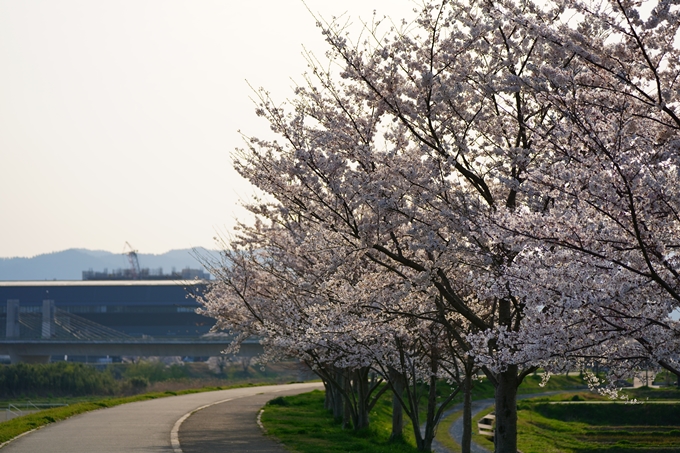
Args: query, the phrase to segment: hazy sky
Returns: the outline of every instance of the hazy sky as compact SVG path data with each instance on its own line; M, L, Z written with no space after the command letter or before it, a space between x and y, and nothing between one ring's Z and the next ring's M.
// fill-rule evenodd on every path
M290 96L293 83L306 69L302 46L323 57L326 46L302 0L216 1L133 0L129 1L0 0L0 257L27 256L78 247L121 252L127 240L142 253L162 253L171 249L200 246L213 247L214 233L229 231L236 217L244 217L237 201L253 192L231 167L229 154L242 143L238 130L251 135L267 135L268 125L255 116L249 85L266 87L279 100ZM360 19L371 21L373 10L397 20L413 16L414 3L410 0L305 0L309 10L326 18L347 12L357 25Z

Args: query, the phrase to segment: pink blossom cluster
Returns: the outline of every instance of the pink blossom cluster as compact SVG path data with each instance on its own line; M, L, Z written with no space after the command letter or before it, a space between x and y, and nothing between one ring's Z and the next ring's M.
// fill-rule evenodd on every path
M277 140L252 138L233 156L236 169L262 191L263 197L246 203L257 222L243 226L223 244L223 262L215 265L217 280L203 299L204 313L218 319L217 328L262 339L268 360L293 355L311 364L333 391L347 398L362 394L353 424L369 423L361 417L385 379L393 389L448 378L456 392L469 392L471 380L481 371L496 387L496 450L516 452L516 391L523 378L540 367L549 372L595 367L608 370L610 385L638 370L663 367L679 374L679 325L672 315L680 306L680 6L674 1L459 1L425 2L416 20L386 29L369 25L358 44L337 23L318 22L329 45L328 63L310 58L310 70L293 99L278 105L265 90L259 91L258 114L267 120ZM419 446L427 450L437 420L434 412ZM411 394L400 403L418 418ZM365 370L373 370L376 378L368 383Z

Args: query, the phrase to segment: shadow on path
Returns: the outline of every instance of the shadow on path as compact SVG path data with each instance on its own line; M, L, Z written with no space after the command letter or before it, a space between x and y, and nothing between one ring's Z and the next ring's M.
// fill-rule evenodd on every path
M255 395L245 398L239 398L214 405L198 411L193 414L182 423L179 432L179 440L183 453L213 453L218 452L241 453L282 453L287 452L281 445L264 434L257 421L257 417L261 408L270 400L278 396L295 394L313 390L313 388L307 388L302 390L292 390Z

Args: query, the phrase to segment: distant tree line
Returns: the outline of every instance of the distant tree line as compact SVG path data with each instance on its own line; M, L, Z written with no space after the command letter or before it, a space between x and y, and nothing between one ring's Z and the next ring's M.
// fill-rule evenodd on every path
M120 388L120 384L110 372L102 372L93 367L78 363L59 362L48 364L27 364L21 363L13 365L0 367L0 397L5 398L24 396L69 396L92 395L107 395L114 394Z
M192 373L181 365L175 364L167 366L161 362L141 361L133 364L111 365L104 370L80 363L59 362L46 364L28 364L22 363L0 367L0 398L70 396L127 394L140 392L146 389L150 383L162 381L190 378Z

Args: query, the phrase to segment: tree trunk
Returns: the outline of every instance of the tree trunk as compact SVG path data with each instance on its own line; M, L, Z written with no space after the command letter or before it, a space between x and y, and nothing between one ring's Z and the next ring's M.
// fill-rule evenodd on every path
M343 409L342 424L342 429L348 429L354 424L350 405L346 402L343 406L344 410Z
M332 405L332 410L333 416L335 420L341 420L344 416L344 402L341 388L339 388L339 385L344 385L344 379L342 370L336 369L332 371L335 375L333 380L330 384L330 388L332 393L331 397Z
M350 380L349 371L346 371L341 373L340 377L345 393L344 395L340 394L342 402L342 429L348 429L352 425L354 425L354 419L353 417L351 403L348 396L352 392Z
M395 369L390 367L388 371L388 376L393 390L392 407L392 431L390 437L390 441L403 438L403 428L404 424L403 417L403 410L402 405L397 395L403 395L405 388L405 379L402 373L400 373Z
M357 407L356 422L354 428L356 430L366 429L369 425L369 415L368 411L369 399L369 384L368 379L369 371L369 367L363 367L356 370L354 374L354 378L357 395Z
M432 442L434 438L436 425L435 422L435 413L437 404L436 385L437 378L432 374L429 381L429 387L427 409L426 415L425 432L422 440L422 444L418 447L418 451L431 452L432 448ZM436 366L434 367L436 372Z
M417 442L417 450L425 452L431 452L437 424L436 416L437 408L437 375L439 364L439 353L434 345L431 350L430 363L430 375L428 385L428 395L426 411L426 416L424 434L422 437L421 442Z
M495 442L495 453L517 453L517 399L518 377L518 365L509 365L507 370L497 375L497 384L495 394L495 407L496 423L494 440Z
M472 373L471 369L466 369L466 373L464 377L463 386L463 394L464 398L463 405L463 430L461 442L461 453L471 453L472 423L472 399L471 395L472 385ZM468 363L472 362L471 358Z
M343 397L340 390L337 386L332 386L332 393L333 391L332 400L332 410L333 416L335 420L339 420L343 418L344 414L344 402Z
M334 410L333 409L333 393L332 384L331 384L326 380L322 380L325 390L324 405L324 409L330 411Z

